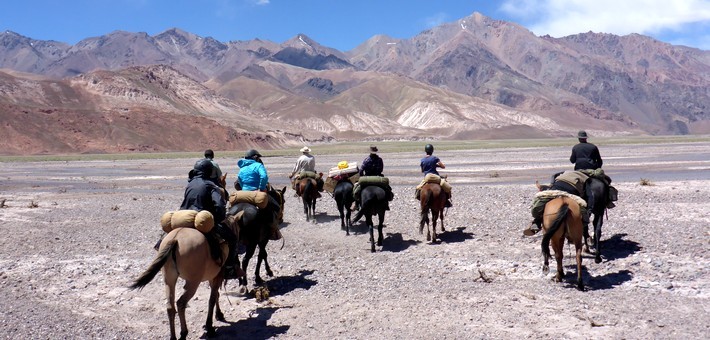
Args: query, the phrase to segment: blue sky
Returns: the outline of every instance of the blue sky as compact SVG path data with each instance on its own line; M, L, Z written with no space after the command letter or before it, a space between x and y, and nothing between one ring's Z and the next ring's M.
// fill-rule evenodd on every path
M454 21L478 12L495 19L516 22L538 35L548 34L557 37L590 31L623 35L634 33L644 34L665 42L710 50L710 0L420 0L14 0L4 1L0 13L0 29L12 31L34 39L59 41L74 44L85 38L103 35L116 30L143 32L154 35L174 27L205 37L210 36L222 42L259 38L280 43L300 33L305 34L323 45L347 51L377 34L385 34L397 38L410 38L422 31L442 23Z

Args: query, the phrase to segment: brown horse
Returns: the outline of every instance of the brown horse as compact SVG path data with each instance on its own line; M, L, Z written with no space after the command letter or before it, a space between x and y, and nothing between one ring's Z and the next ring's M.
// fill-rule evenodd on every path
M562 263L563 255L563 246L565 238L571 243L574 243L576 251L577 275L577 289L584 291L584 286L582 280L582 262L583 228L579 205L576 201L569 197L561 196L548 201L545 206L543 220L543 229L545 232L542 241L542 250L544 257L544 262L543 271L546 275L549 271L549 259L551 255L549 247L551 241L555 253L555 257L557 264L557 273L555 278L557 282L561 281L564 274Z
M296 186L298 196L302 199L304 208L304 212L306 215L306 220L316 223L315 213L316 205L316 199L321 196L318 191L317 180L313 178L301 178L298 182Z
M194 295L201 282L209 280L211 291L208 306L208 313L206 322L204 327L208 336L214 336L216 333L212 323L213 312L216 308L216 319L222 321L226 320L219 306L219 288L224 280L221 267L223 263L216 261L211 255L208 241L204 234L196 229L188 228L178 228L173 230L164 237L160 245L157 256L149 266L134 282L129 289L141 289L151 282L158 272L162 269L167 300L167 311L169 320L171 339L176 339L175 330L175 287L179 276L185 281L183 293L177 301L177 312L181 325L180 338L185 339L188 333L185 316L185 311L188 302ZM224 220L234 231L236 224L232 218ZM226 246L222 250L222 258L226 258L227 254Z
M427 224L427 241L437 242L437 236L436 231L437 219L441 219L441 231L445 232L444 221L444 212L446 201L446 195L440 185L435 183L427 183L420 189L420 197L421 217L419 230L420 234L423 234L424 225ZM429 212L431 211L432 221L432 225L429 229Z

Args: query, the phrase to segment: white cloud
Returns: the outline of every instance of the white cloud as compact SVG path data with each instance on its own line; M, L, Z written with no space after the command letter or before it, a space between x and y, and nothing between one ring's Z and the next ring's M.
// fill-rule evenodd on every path
M447 20L447 16L444 12L440 12L424 19L424 23L427 28L431 28L434 27L444 24Z
M710 20L710 1L706 0L572 0L506 0L501 6L501 10L509 15L521 19L521 23L538 35L548 34L554 37L558 37L590 31L601 33L611 33L619 35L624 35L632 33L652 34L667 30L682 32L686 25Z
M270 2L270 0L256 0L256 5L268 5Z

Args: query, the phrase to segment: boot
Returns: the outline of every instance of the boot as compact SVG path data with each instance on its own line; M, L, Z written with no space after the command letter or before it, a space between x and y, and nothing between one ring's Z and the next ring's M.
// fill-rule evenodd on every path
M536 219L534 220L533 220L528 228L524 230L523 234L526 236L530 236L534 235L541 230L541 221Z
M452 203L451 203L450 199L447 198L447 199L445 203L445 207L448 208L452 207Z
M236 279L240 277L245 275L242 269L236 266L236 256L237 244L229 244L229 252L223 268L223 273L224 279Z
M278 240L282 238L283 237L278 226L279 225L272 225L271 235L269 239L272 240Z
M154 250L158 251L161 243L163 239L166 234L167 233L162 233L159 239L155 245L153 246Z

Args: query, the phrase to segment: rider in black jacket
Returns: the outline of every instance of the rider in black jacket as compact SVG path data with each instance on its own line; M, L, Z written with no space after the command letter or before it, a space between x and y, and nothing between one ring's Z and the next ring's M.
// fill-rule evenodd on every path
M229 246L229 251L224 268L224 275L226 279L234 279L238 277L240 273L239 269L235 267L236 254L237 250L237 237L229 227L223 224L226 214L226 201L219 186L210 179L213 169L213 165L209 159L203 159L196 162L193 169L189 173L189 180L180 209L185 209L199 211L206 210L213 214L215 225L213 230L225 240Z
M579 141L580 142L573 147L570 162L575 164L574 170L585 170L587 169L592 170L602 168L603 162L598 149L594 144L587 142L588 135L585 130L580 130L577 136Z

